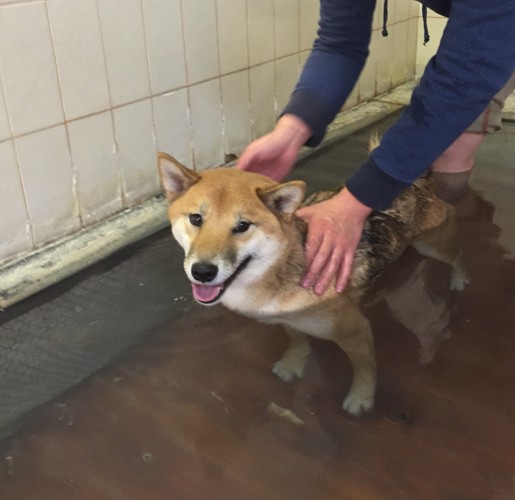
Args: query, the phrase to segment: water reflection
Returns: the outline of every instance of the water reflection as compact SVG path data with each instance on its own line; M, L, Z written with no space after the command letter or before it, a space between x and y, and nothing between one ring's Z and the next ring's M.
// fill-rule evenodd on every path
M394 319L415 336L420 344L418 357L421 364L426 364L432 361L441 342L450 338L451 334L449 327L450 313L449 306L450 292L443 294L432 287L429 281L429 274L434 268L428 259L423 259L402 279L396 279L395 282L384 286L378 294L374 301L384 300Z
M389 273L367 305L373 305L383 301L387 306L393 318L396 322L415 336L419 345L418 359L421 364L428 364L433 360L439 347L452 336L451 318L456 309L457 292L451 292L445 283L449 276L447 270L430 259L421 257L415 258L406 258ZM469 173L435 174L435 183L438 195L454 207L457 224L457 233L465 268L471 279L470 287L475 287L475 282L484 283L485 274L499 275L495 270L500 264L511 268L513 261L506 258L508 251L502 247L499 241L501 230L494 222L495 206L492 202L486 200L480 192L469 187Z

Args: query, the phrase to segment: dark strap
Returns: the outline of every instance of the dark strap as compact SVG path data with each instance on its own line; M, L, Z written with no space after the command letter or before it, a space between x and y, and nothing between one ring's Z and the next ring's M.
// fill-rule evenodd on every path
M427 23L427 9L426 5L422 5L422 13L424 32L424 45L426 45L430 40L430 38Z
M388 0L384 0L383 20L383 24L382 33L383 37L387 37L388 35L387 25L388 13Z

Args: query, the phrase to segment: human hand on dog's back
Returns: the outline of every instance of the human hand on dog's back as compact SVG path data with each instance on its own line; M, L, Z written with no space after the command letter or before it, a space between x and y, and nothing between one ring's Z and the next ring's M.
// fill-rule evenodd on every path
M362 234L364 223L371 210L352 195L349 190L345 188L333 197L324 201L300 209L295 213L308 224L308 235L306 241L306 258L307 268L301 282L302 287L307 289L312 288L317 295L322 295L334 278L335 288L338 293L343 291L350 277L354 255Z
M280 181L290 173L297 158L299 150L311 136L311 129L302 119L287 113L280 118L272 132L254 141L245 149L237 163L236 167L242 170L259 173L269 177L276 181Z
M322 295L334 278L337 292L343 291L350 276L354 254L362 234L364 222L371 209L356 199L347 189L343 189L340 193L331 199L302 208L295 213L308 224L308 234L306 242L306 271L300 284L306 289L313 288L316 294ZM305 122L294 115L286 114L279 119L273 131L251 143L242 154L236 168L265 175L279 182L291 172L299 151L311 135L311 130Z

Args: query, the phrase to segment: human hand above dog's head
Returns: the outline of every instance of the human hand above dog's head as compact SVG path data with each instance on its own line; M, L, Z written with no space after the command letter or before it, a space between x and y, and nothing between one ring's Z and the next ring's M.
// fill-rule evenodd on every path
M304 145L311 135L311 130L304 121L293 115L287 114L280 118L272 132L256 140L249 145L242 154L236 166L240 170L259 173L277 181L284 179L292 170L298 155L300 148Z

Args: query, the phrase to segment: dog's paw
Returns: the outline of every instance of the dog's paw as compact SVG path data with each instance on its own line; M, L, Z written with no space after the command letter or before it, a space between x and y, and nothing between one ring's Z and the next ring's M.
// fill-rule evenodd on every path
M345 411L351 415L356 416L361 416L371 411L374 405L374 397L363 397L356 394L349 394L345 399L342 406Z
M452 276L449 287L451 291L454 291L459 292L463 291L470 282L470 280L466 274L461 274L461 273Z
M272 371L276 375L282 380L286 382L292 382L296 377L300 379L303 375L305 366L305 359L299 360L298 358L290 357L284 357L275 363Z
M449 287L451 291L455 291L459 292L463 291L470 282L468 274L462 263L459 257L453 264L452 272Z

